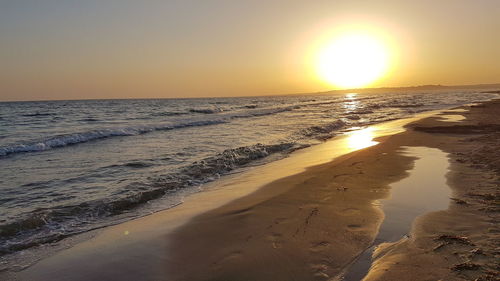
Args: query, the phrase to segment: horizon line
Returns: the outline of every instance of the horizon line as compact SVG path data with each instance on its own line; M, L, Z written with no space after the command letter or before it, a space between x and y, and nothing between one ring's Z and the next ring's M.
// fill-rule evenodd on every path
M366 93L382 93L376 91L389 91L402 90L406 91L419 90L427 90L429 91L450 88L455 89L467 89L471 90L476 89L492 89L496 88L500 91L500 82L496 83L490 83L472 84L456 85L428 84L408 86L392 86L374 87L360 88L338 89L314 92L287 93L279 94L246 95L238 96L209 96L205 97L201 96L197 97L152 97L132 98L134 97L126 98L91 98L87 99L83 98L73 99L51 99L29 100L0 100L0 103L19 102L38 102L61 101L83 101L106 100L133 100L178 99L201 99L224 98L235 98L258 97L286 96L309 95L334 94L341 94L353 92Z

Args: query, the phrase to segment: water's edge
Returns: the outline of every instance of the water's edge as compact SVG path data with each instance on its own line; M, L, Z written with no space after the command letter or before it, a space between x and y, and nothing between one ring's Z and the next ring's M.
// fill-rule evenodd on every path
M363 279L370 270L373 259L373 254L379 246L385 243L398 243L406 239L411 234L411 226L417 217L433 211L442 210L448 207L451 190L446 181L446 175L449 167L448 158L448 154L438 149L423 147L404 147L403 154L410 156L417 157L414 168L410 171L410 175L406 178L398 182L391 185L391 197L374 203L384 212L385 216L378 233L372 245L360 254L347 269L341 280L350 281L358 281Z

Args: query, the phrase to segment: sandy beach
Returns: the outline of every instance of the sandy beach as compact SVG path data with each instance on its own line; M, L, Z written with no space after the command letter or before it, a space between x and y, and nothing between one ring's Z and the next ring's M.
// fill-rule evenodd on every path
M408 237L391 244L383 244L375 251L376 259L365 280L493 280L499 276L496 265L498 238L498 180L498 151L498 123L499 101L471 107L462 113L466 119L457 124L444 121L440 115L421 120L408 126L408 131L381 140L379 145L345 155L330 163L310 168L306 172L274 182L251 195L198 217L178 230L170 238L169 250L173 255L172 263L168 265L173 280L340 280L343 273L362 251L370 246L385 216L371 203L391 195L390 185L406 177L411 171L414 158L402 155L401 146L422 146L440 149L448 154L450 165L446 178L453 194L447 209L423 215L414 223ZM279 195L268 194L281 186L288 186L289 190ZM458 114L452 111L443 114Z
M323 155L327 150L321 151L315 156L299 151L303 158L323 157L319 163L313 159L304 170L285 159L274 166L274 177L269 177L244 190L231 189L222 182L220 188L198 194L179 207L95 232L92 238L44 259L32 266L20 271L8 271L0 274L2 280L338 280L350 275L359 258L367 249L374 248L374 258L368 273L359 272L364 280L498 280L498 245L499 239L498 178L500 171L499 133L500 129L500 100L445 111L410 123L404 132L393 133L372 140L366 132L353 141L352 152L336 157ZM412 223L406 234L393 241L375 241L385 217L383 202L391 198L394 185L410 176L418 158L423 156L407 154L408 148L423 147L443 151L448 159L447 171L443 176L452 196L442 210L422 213ZM258 169L250 173L249 177L259 178ZM431 198L435 195L431 192L425 195ZM226 193L225 201L219 198Z

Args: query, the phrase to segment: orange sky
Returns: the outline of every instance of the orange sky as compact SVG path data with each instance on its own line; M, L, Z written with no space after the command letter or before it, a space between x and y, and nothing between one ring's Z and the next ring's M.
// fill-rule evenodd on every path
M397 53L397 60L393 70L385 77L369 86L403 86L429 84L471 84L500 82L500 1L495 0L345 1L274 1L216 0L198 1L187 0L171 1L36 1L3 1L0 5L0 100L84 99L89 98L152 98L255 95L324 91L335 88L319 80L311 67L308 55L319 38L342 26L356 25L369 27L389 38Z

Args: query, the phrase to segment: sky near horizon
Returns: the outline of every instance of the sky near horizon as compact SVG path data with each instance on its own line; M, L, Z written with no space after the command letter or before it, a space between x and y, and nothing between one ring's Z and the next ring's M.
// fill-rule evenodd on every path
M156 98L261 95L327 91L337 88L317 78L311 58L322 40L338 29L354 27L368 30L389 43L393 59L387 75L366 86L374 87L434 84L475 84L500 82L500 0L422 0L418 1L390 0L379 1L333 0L328 1L266 0L166 0L162 1L96 0L81 1L75 0L22 0L16 1L0 0L0 100L37 100L105 98Z

